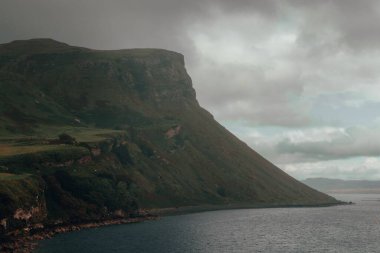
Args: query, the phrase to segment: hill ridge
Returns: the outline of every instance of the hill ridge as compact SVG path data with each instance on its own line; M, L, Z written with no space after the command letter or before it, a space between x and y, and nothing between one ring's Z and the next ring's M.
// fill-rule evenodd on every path
M275 206L326 205L340 203L333 198L310 188L291 177L264 158L214 120L211 114L198 104L190 76L186 72L183 56L175 52L150 49L124 50L111 51L83 49L64 45L57 48L38 46L41 40L25 41L14 50L4 50L4 44L0 46L0 148L0 198L5 205L0 205L0 219L6 219L7 229L38 223L70 222L131 215L140 209L163 208L211 204L216 205ZM28 219L22 222L13 216L21 210L29 214ZM41 50L37 53L32 49L37 47ZM30 185L30 190L23 186Z

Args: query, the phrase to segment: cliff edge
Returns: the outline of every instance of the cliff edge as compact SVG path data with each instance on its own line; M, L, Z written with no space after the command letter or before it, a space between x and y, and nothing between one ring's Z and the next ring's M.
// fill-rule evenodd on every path
M212 116L198 104L191 80L185 69L184 58L181 54L160 49L94 50L72 46L49 39L22 40L0 45L0 229L3 234L15 229L104 219L108 218L132 216L144 209L207 205L285 206L312 205L326 205L338 203L335 199L310 188L291 177L265 159L215 121Z

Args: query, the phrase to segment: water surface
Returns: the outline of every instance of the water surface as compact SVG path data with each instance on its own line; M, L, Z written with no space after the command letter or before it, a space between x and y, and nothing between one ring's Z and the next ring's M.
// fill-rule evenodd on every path
M113 252L117 253L136 252L151 252L158 253L177 252L181 253L192 252L222 253L227 252L365 252L380 252L380 195L347 195L335 195L338 199L355 201L356 205L319 208L283 208L226 210L165 217L157 221L150 221L141 223L103 227L58 235L51 239L42 241L36 253L59 252L82 253Z

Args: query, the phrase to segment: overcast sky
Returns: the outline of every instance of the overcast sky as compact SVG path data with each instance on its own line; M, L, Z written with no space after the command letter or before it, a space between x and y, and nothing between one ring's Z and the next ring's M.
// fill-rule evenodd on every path
M21 39L48 37L71 44L99 49L111 49L145 47L164 48L180 52L185 55L187 69L191 76L201 105L213 113L217 120L248 144L291 175L299 179L310 177L327 177L347 179L380 179L380 1L373 0L190 0L0 0L0 43Z

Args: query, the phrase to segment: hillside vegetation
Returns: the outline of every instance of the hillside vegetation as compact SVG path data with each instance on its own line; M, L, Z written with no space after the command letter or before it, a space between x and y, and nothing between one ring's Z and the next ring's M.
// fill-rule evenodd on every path
M3 229L40 223L75 222L136 214L139 209L174 207L209 204L220 205L242 204L251 206L310 205L325 205L337 203L335 199L310 188L289 176L250 148L213 119L212 115L199 106L191 81L184 67L184 57L178 53L157 49L141 49L106 51L75 47L49 39L23 40L0 45L0 218Z

